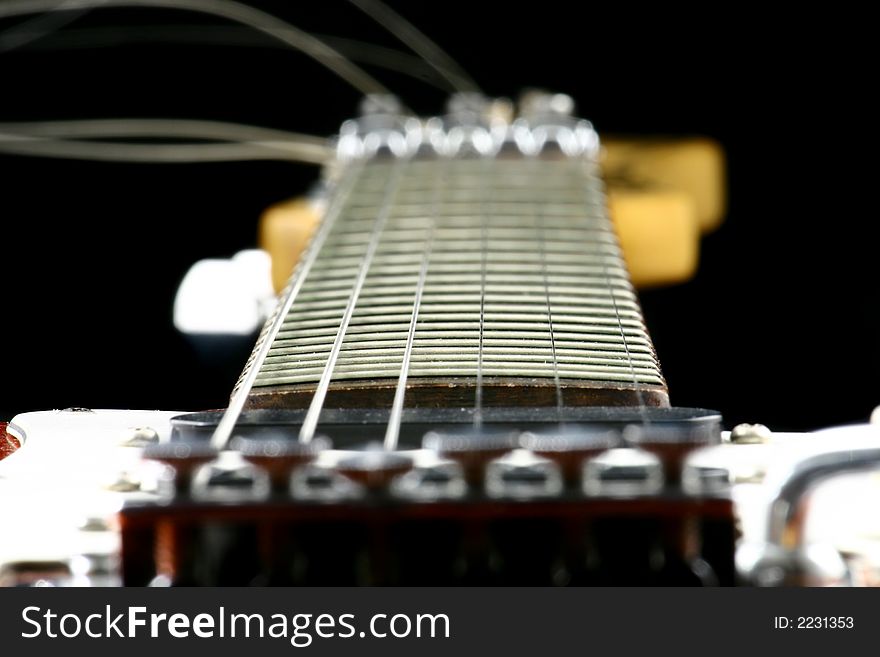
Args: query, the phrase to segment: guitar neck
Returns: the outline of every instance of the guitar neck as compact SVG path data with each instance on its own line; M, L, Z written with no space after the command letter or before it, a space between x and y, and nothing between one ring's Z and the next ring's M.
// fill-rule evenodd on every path
M258 368L248 403L253 407L304 407L323 380L328 382L328 405L338 407L387 405L405 367L409 406L462 406L473 402L477 387L486 406L515 405L519 394L535 405L668 405L665 383L606 210L603 185L594 160L587 156L528 157L518 152L497 157L379 157L349 164L337 183L323 223L245 369ZM258 357L270 335L271 347Z

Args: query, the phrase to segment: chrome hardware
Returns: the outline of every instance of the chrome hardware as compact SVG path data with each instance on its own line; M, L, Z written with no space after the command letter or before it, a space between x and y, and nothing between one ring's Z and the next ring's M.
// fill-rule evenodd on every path
M267 498L270 490L269 475L262 469L244 461L234 455L199 468L192 480L192 494L195 499L211 501L234 501L261 500Z
M369 448L362 452L353 453L338 460L335 466L336 470L351 480L371 490L385 489L398 476L412 469L412 457L402 452L385 451L380 448Z
M124 471L119 473L108 482L105 487L109 491L121 493L128 493L135 492L141 489L142 482L136 474L130 472Z
M570 96L536 91L525 93L520 102L520 118L514 124L514 137L523 153L529 155L538 155L551 146L555 146L564 154L570 157L588 156L593 157L598 153L599 145L598 135L589 122L573 116L574 102Z
M297 500L329 503L357 499L363 496L365 491L363 487L330 467L308 465L297 469L291 475L290 493L293 498Z
M561 93L554 93L538 90L528 90L522 94L519 100L519 110L522 117L530 121L543 120L549 117L569 117L573 116L575 108L574 100L569 96Z
M627 448L620 448L610 450L586 462L583 468L583 492L588 495L628 496L652 494L659 492L663 488L664 479L662 462L655 456L642 450Z
M749 584L764 587L799 586L839 586L848 584L848 573L846 564L838 551L831 546L825 545L802 546L796 550L787 550L777 545L763 545L745 544L738 549L736 556L738 570L746 575L745 579Z
M755 424L741 423L733 428L729 435L729 442L737 444L759 444L768 442L773 434L769 428L762 424Z
M290 440L282 437L272 438L259 438L235 437L230 445L247 461L255 465L267 474L271 487L275 493L285 493L289 489L291 473L294 469L312 461L318 454L329 449L331 445L329 439L319 436L308 443Z
M441 457L454 460L460 464L463 469L466 480L472 485L481 485L484 479L485 469L489 462L506 454L519 446L519 435L517 431L479 430L467 429L455 433L449 432L431 431L424 436L422 445L426 449L433 451Z
M866 425L832 430L816 433L815 442L807 454L780 464L777 468L769 471L765 483L770 492L770 501L767 507L766 534L763 543L745 543L737 550L737 566L742 576L754 584L767 586L790 585L838 585L848 583L848 571L841 555L830 546L808 543L805 534L804 504L818 484L837 476L880 468L880 437L875 426Z
M347 121L342 125L336 146L337 156L341 161L371 158L383 153L399 158L408 157L416 152L422 140L422 130L420 122L415 118L405 115L399 102L394 96L367 96L361 104L362 114L358 119Z
M157 483L159 493L165 496L184 495L190 492L193 478L200 467L214 460L218 453L211 445L203 442L170 442L151 445L144 450L144 458L156 461L168 466L163 475Z
M485 485L486 492L490 497L501 498L529 499L551 497L557 496L563 489L563 481L559 466L548 458L540 457L526 450L518 449L500 458L493 460L486 466Z
M729 493L731 485L731 474L728 469L721 467L706 466L694 464L687 464L683 469L681 480L682 489L687 493L693 495L716 495Z
M159 442L159 435L157 431L151 427L137 427L125 430L121 435L120 445L126 447L142 448Z
M467 486L461 465L454 461L442 459L432 459L427 463L418 463L409 471L399 476L392 481L391 492L397 497L426 502L435 501L461 499L467 492Z
M336 145L337 158L342 162L373 158L383 153L399 159L421 154L454 157L469 156L492 157L509 145L527 156L535 156L554 147L568 157L596 157L600 141L590 122L573 117L574 101L567 95L532 92L521 99L519 118L512 120L512 104L505 99L490 99L478 93L457 93L449 98L446 116L418 119L407 114L397 98L390 96L368 96L362 101L360 118L343 123Z
M589 429L578 427L543 433L524 432L520 438L521 446L535 454L552 460L558 465L566 484L575 486L579 485L582 471L585 461L596 456L609 449L620 446L622 438L618 431L610 430Z
M461 93L451 96L447 106L448 116L430 119L425 124L425 133L436 152L441 156L448 157L471 154L490 157L496 154L502 143L504 134L504 127L499 131L497 126L493 125L491 113L492 101L479 93Z

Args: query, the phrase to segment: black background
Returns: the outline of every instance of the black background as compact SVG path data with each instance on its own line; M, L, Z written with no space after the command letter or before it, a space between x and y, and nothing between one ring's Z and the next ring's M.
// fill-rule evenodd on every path
M514 95L525 86L568 92L602 133L702 134L719 140L727 150L731 207L725 227L704 240L699 276L687 285L643 293L643 304L675 404L720 409L729 422L761 421L775 428L804 429L865 419L880 398L875 374L880 363L878 303L871 231L876 218L874 143L866 18L837 11L777 13L738 6L682 10L544 0L540 3L435 1L390 3L444 46L493 95ZM289 164L131 165L0 157L0 222L3 250L0 415L4 420L21 411L72 406L198 409L224 405L234 371L206 367L171 325L171 305L178 282L198 258L225 256L255 244L257 219L264 207L303 192L318 174L314 168ZM275 48L142 44L76 49L54 47L52 38L0 55L0 121L114 117L206 118L330 135L355 111L358 94L300 55ZM305 29L393 45L395 41L345 2L254 2ZM103 10L90 12L59 32L119 26L224 24L181 11ZM377 70L376 74L420 113L440 112L445 95L401 76Z

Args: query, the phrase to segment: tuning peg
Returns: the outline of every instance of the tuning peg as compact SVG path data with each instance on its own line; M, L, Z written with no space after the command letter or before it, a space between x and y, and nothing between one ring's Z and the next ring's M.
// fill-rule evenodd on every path
M607 200L610 214L616 230L633 285L640 287L667 285L683 282L695 275L699 258L699 226L693 201L686 193L673 190L612 187L608 189Z
M700 233L707 233L719 227L726 211L726 179L724 154L719 144L707 138L624 138L602 136L602 162L603 172L610 189L633 189L680 192L692 200L693 208Z
M261 248L270 254L271 260L272 283L276 292L280 293L286 284L321 217L321 205L319 201L306 198L296 198L269 207L261 216L259 227L259 243Z

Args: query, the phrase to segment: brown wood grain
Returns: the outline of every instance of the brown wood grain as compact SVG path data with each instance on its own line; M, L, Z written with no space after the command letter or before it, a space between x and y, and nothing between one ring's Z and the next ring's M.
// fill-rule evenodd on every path
M641 386L612 384L563 379L559 382L565 407L602 406L641 406L666 407L670 405L666 386ZM552 380L536 378L492 378L483 380L482 402L484 407L554 407L557 403L556 387ZM404 407L411 408L469 408L474 406L476 385L473 378L409 379ZM394 379L340 382L331 385L325 403L326 408L383 408L391 406L397 383ZM248 399L247 407L251 409L300 409L308 407L315 389L314 383L255 388Z

